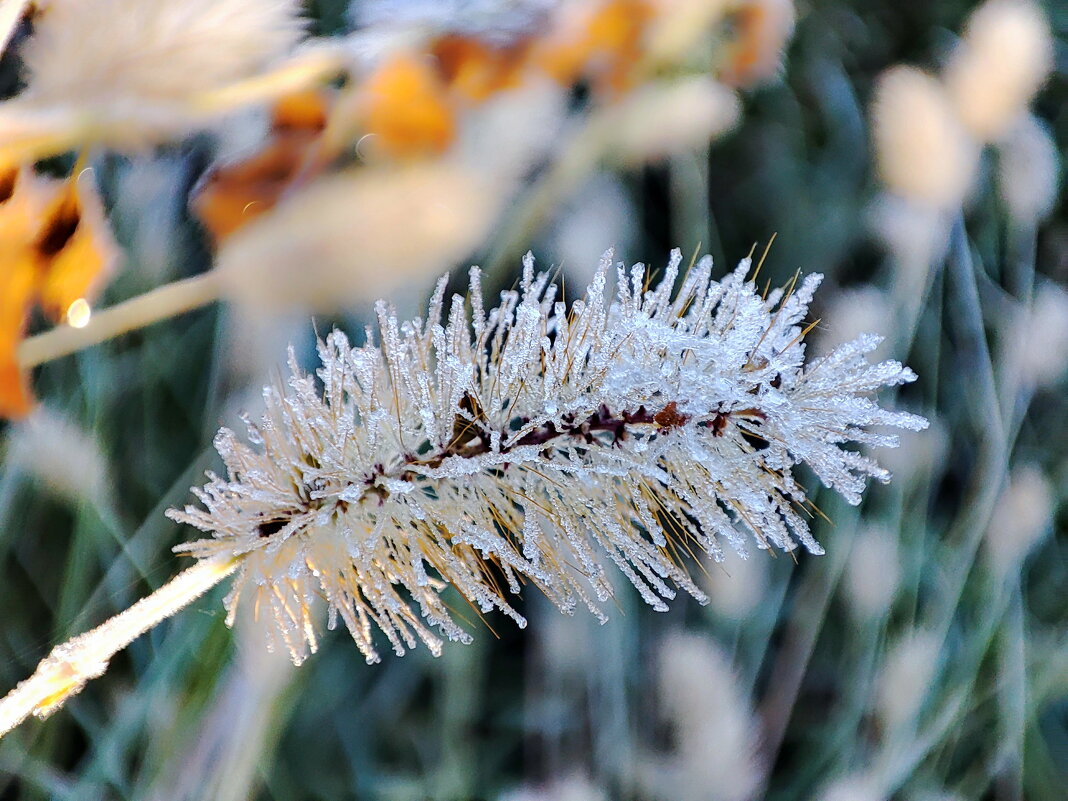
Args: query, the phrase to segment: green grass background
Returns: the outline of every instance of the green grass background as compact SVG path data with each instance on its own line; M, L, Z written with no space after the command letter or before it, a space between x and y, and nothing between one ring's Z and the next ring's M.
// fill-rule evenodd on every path
M265 657L254 630L225 628L220 589L135 643L52 720L28 722L0 742L0 799L376 799L454 801L496 798L509 789L581 771L611 799L650 798L634 777L638 759L671 748L672 729L657 701L655 654L663 634L681 627L713 639L725 650L754 709L787 709L781 747L768 754L767 799L807 801L836 776L864 769L885 756L872 703L876 677L891 644L945 607L945 637L937 666L892 797L921 801L926 793L956 792L961 799L1057 801L1068 796L1068 506L1056 513L1054 529L1007 585L998 584L970 548L973 531L960 529L983 428L971 413L976 371L953 328L954 291L940 266L913 342L899 354L922 375L903 400L937 419L946 436L945 457L918 473L872 489L858 511L819 491L815 498L835 522L816 527L828 555L770 558L759 604L739 621L680 598L666 615L653 613L625 588L605 627L588 620L564 621L538 597L520 601L532 622L524 632L496 615L469 648L453 645L436 661L423 650L369 667L342 631L326 635L321 652L297 670ZM231 310L216 307L182 316L45 366L33 379L38 397L91 433L106 458L106 490L94 498L64 496L7 461L0 473L0 688L12 687L56 642L96 624L166 581L184 564L169 549L190 536L162 517L216 461L209 447L215 428L255 394L230 367ZM620 175L635 211L634 233L620 258L663 264L669 247L706 248L724 270L777 231L764 275L783 283L797 270L824 272L832 286L893 285L893 270L868 230L865 213L875 193L867 113L874 77L897 62L936 66L954 41L971 3L814 0L803 3L781 81L745 94L743 122L699 160L685 159ZM129 163L110 156L99 165L117 233L128 263L104 296L111 303L208 267L208 249L180 198L208 161L210 145L200 138L159 155L173 199L145 207L121 198ZM991 343L1001 337L1004 264L1019 255L992 182L993 156L988 156L964 222ZM841 583L860 518L885 525L899 539L902 581L887 615L858 624ZM1036 463L1046 472L1061 503L1068 471L1068 408L1063 381L1034 397L1010 455L1011 464ZM1068 143L1068 6L1047 4L1057 41L1057 69L1034 106L1064 148ZM1028 269L1063 284L1068 281L1068 213L1063 196L1035 236ZM341 28L341 2L308 4L323 33ZM547 261L554 259L552 238L546 234L529 243ZM295 328L302 355L310 356L311 325ZM0 453L6 453L12 427L0 427ZM358 330L364 312L336 321ZM509 285L515 273L502 270L494 280ZM792 702L784 680L798 681Z

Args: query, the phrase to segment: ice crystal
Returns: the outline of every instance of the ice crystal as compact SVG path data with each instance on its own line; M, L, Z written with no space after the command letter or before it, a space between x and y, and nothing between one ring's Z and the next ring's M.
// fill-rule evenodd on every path
M242 596L273 616L277 633L296 662L316 648L313 599L325 598L331 629L340 617L369 662L378 660L373 631L379 627L399 655L421 640L436 654L445 638L467 640L441 593L450 585L481 613L497 609L525 625L508 598L532 583L566 613L584 605L597 615L612 591L605 564L613 563L654 609L663 610L678 588L705 600L682 564L699 551L720 560L724 541L744 555L750 539L760 548L821 550L806 521L806 494L791 472L802 461L827 485L856 505L868 478L890 479L877 463L842 444L896 446L896 436L871 432L872 425L922 429L923 417L881 409L871 397L880 388L915 380L915 373L895 361L870 364L865 357L881 339L867 334L806 365L803 320L820 275L761 296L746 260L722 281L712 281L712 259L703 258L680 278L680 254L675 251L661 280L653 282L643 265L613 267L610 253L603 258L585 297L566 308L548 274L537 274L528 253L519 289L503 292L498 307L484 310L478 269L471 269L471 294L446 300L446 279L439 281L426 319L400 323L389 305L377 304L378 328L357 348L338 330L319 343L318 382L295 365L287 387L265 389L266 411L258 425L247 420L249 444L223 428L214 442L228 470L194 491L204 506L169 511L170 516L213 535L177 548L200 558L229 553L243 558L227 603L230 621Z

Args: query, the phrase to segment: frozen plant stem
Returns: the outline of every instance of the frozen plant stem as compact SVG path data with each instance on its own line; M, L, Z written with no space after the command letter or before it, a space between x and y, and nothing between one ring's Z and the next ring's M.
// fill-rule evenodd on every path
M210 272L190 278L176 281L145 293L105 310L94 313L87 325L81 329L63 325L29 338L22 343L18 351L19 362L23 368L30 368L70 354L120 335L207 305L218 299L220 285L214 273Z
M184 571L156 591L96 628L56 647L40 664L32 676L19 684L0 701L0 738L31 714L43 718L60 707L68 698L79 692L86 682L103 674L111 658L138 637L189 604L238 568L240 558L205 559Z

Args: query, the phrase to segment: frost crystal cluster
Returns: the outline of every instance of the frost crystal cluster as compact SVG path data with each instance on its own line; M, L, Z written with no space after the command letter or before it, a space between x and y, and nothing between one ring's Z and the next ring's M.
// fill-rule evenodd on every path
M844 443L895 447L897 437L869 432L870 425L924 429L923 417L880 409L871 397L879 388L915 380L915 373L893 360L871 365L865 357L881 339L868 334L806 365L803 320L820 275L763 297L749 276L749 259L719 283L711 279L712 259L704 257L679 280L680 253L675 251L662 279L653 283L642 265L614 268L607 253L584 298L566 307L547 274L536 274L528 253L519 290L502 292L499 307L484 310L478 269L472 269L469 297L453 296L446 312L445 278L438 283L426 319L401 324L387 303L377 304L378 333L367 331L367 344L356 348L337 330L319 344L318 381L296 368L287 388L265 390L266 411L259 424L248 423L248 446L224 428L214 442L228 469L196 493L203 505L168 514L213 535L178 548L197 557L240 556L241 566L226 602L231 622L242 596L273 617L277 634L298 663L315 647L314 598L325 598L332 628L340 617L369 661L377 660L373 629L381 629L399 655L421 639L436 654L442 638L468 640L441 593L450 585L480 613L498 609L524 625L508 598L533 584L566 613L585 605L597 616L613 590L605 565L612 562L656 610L680 588L704 600L684 566L702 552L719 560L724 542L744 555L750 538L760 548L821 550L805 521L807 497L791 472L802 461L851 503L858 503L868 477L888 481L889 473ZM607 290L614 271L617 290Z

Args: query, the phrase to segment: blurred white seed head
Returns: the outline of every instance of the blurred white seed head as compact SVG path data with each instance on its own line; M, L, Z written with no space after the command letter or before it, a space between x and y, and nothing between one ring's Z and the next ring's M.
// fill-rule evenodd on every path
M881 526L867 526L858 533L850 552L848 568L845 573L847 589L852 611L860 620L867 620L884 614L894 599L900 580L901 573L899 560L898 539L895 533Z
M250 75L291 49L303 34L297 0L61 0L49 0L41 5L33 36L24 51L29 93L40 100L79 102L119 99L169 103Z
M707 576L702 576L702 588L708 596L710 604L721 616L732 620L742 620L754 611L763 597L768 583L769 564L767 559L753 557L745 558L733 551L727 551L722 562L706 565Z
M405 283L418 283L464 259L482 239L495 218L501 199L498 189L479 172L445 161L396 168L364 167L327 176L238 231L219 250L217 272L230 298L266 310L292 308L335 310L357 302L369 302Z
M705 38L710 34L716 24L721 20L732 4L731 0L653 0L656 10L646 42L646 50L650 59L656 61L677 62L680 53L690 53Z
M1059 285L1045 280L1037 288L1032 307L1019 314L1007 332L1003 345L1004 361L1008 370L1015 374L1022 388L1046 387L1058 383L1068 369L1068 294Z
M637 164L660 160L670 155L706 145L711 139L723 134L735 125L740 114L740 102L733 91L709 77L692 77L677 80L652 82L635 90L612 108L603 121L602 135L607 139L610 152L625 164Z
M894 314L886 293L871 284L856 287L841 289L830 297L820 315L824 321L818 329L818 336L815 340L817 353L827 353L843 343L851 341L866 333L893 331L895 324ZM882 357L889 348L884 341L875 352Z
M952 792L944 791L922 791L910 797L910 801L967 801L964 797Z
M880 788L875 780L859 773L838 778L821 791L817 797L818 801L887 801L887 795Z
M592 176L563 206L551 224L550 249L554 256L553 261L563 269L568 283L583 286L587 285L592 277L603 248L597 243L612 243L616 253L629 254L636 233L634 221L636 217L634 206L619 178L610 173L600 172Z
M713 640L698 635L676 632L663 639L658 656L659 694L664 710L674 727L676 748L671 756L653 765L646 778L647 790L652 797L674 801L743 801L754 798L760 788L763 772L757 753L758 731L749 700L739 683L728 658Z
M932 633L917 629L906 633L890 647L878 678L876 690L876 710L883 727L889 731L896 730L909 724L917 714L932 682L938 665L940 642Z
M1060 158L1056 144L1046 126L1032 115L1026 114L1018 118L1002 141L999 150L998 185L1001 197L1010 215L1019 224L1032 225L1041 221L1049 215L1056 201L1059 183Z
M971 185L978 153L977 145L962 128L941 84L926 72L907 66L896 66L882 74L877 82L872 113L876 163L880 178L890 189L913 202L938 209L952 209L962 202Z
M896 276L894 295L900 299L915 298L924 290L931 266L942 258L948 245L949 227L946 214L938 209L915 203L897 194L881 193L868 208L868 224L873 233L892 255Z
M56 493L73 502L98 502L104 499L107 486L108 468L107 461L96 438L59 413L44 406L38 406L28 418L12 425L8 443L5 470L19 470L33 477Z
M1038 5L1028 0L990 0L973 13L969 20L962 40L955 50L945 71L946 85L955 110L968 130L980 141L991 142L999 139L1025 110L1032 98L1045 81L1053 65L1053 40L1045 15Z
M523 179L531 168L536 165L559 143L560 131L565 122L567 109L567 94L561 86L551 80L531 78L525 80L521 87L496 93L473 108L466 109L459 119L459 128L453 150L455 158L503 181L517 181Z
M1024 465L1014 469L996 505L986 533L985 546L990 565L999 575L1008 575L1016 571L1028 554L1050 531L1055 504L1055 498L1052 486L1042 470L1034 465Z
M586 776L579 774L573 774L566 777L558 779L546 785L525 787L507 792L498 797L498 801L608 801L608 797L604 790L596 785Z

